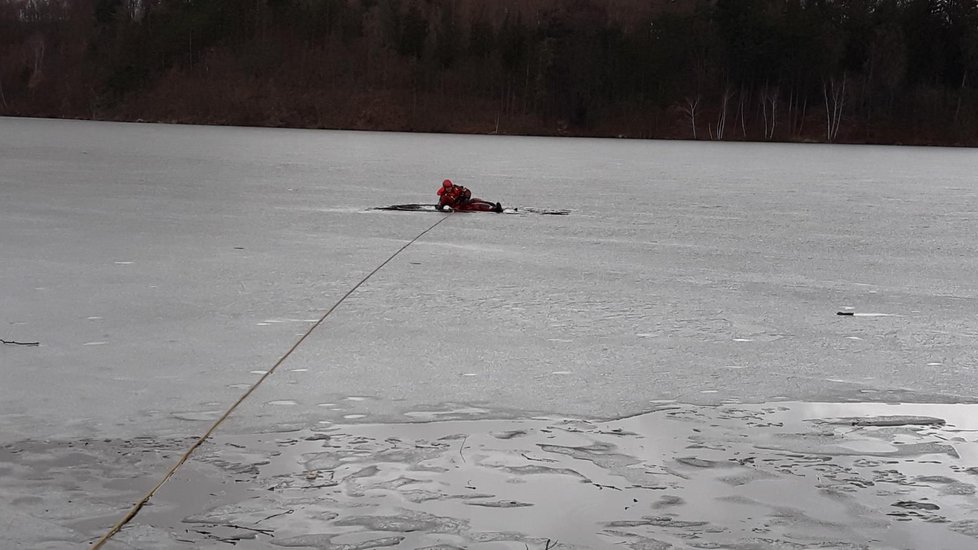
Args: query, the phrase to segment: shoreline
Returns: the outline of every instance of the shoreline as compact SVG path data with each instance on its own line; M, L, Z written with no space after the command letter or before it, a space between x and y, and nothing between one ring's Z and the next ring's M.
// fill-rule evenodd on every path
M18 114L0 113L0 118L64 121L104 122L131 124L154 124L180 126L195 126L223 128L278 129L340 131L344 132L426 134L437 135L526 137L643 141L670 141L757 144L838 145L858 145L869 146L947 148L962 149L978 147L978 143L974 144L933 140L909 141L902 140L886 141L875 141L851 139L841 139L834 141L819 140L811 137L801 137L794 139L757 140L748 138L732 139L709 139L685 137L677 135L647 137L623 134L575 132L558 130L550 132L542 130L523 132L519 131L505 132L470 130L464 128L442 129L408 129L379 126L373 127L301 125L287 124L248 124L231 121L216 122L189 118L184 119L113 117L88 117L67 115L31 114Z

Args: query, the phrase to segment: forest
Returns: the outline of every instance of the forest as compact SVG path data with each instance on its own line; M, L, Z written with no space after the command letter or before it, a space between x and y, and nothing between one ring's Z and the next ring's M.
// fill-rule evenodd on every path
M338 0L0 0L0 115L280 127L645 138L947 145L978 146L978 0Z

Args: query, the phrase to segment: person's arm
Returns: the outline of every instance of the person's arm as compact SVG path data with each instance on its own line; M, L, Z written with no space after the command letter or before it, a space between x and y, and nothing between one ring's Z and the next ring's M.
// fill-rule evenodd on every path
M435 208L440 211L444 211L446 207L449 207L454 203L450 192L443 193L439 193L439 200Z
M444 210L446 198L446 187L439 187L436 193L438 197L438 202L436 205L436 209L440 211Z

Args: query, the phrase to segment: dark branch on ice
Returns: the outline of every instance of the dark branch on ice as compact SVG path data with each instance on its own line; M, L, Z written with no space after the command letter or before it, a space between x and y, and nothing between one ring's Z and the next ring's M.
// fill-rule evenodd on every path
M27 342L11 341L0 339L0 343L8 345L32 346L39 346L39 342Z

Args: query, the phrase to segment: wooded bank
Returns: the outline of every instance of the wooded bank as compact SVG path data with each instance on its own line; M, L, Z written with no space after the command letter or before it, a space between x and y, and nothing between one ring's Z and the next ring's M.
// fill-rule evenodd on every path
M490 2L467 0L0 0L0 114L12 115L293 127L656 138L977 145L978 137L978 0L535 0Z

